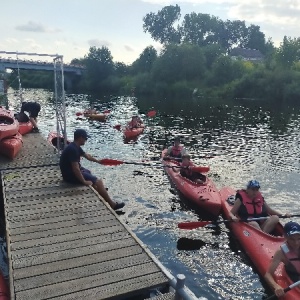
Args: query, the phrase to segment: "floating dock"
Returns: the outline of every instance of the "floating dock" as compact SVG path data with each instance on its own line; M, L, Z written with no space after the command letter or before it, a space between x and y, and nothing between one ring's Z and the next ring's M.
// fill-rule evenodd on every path
M32 133L23 137L23 148L13 161L0 156L0 167L5 219L9 267L9 282L11 299L21 300L58 299L83 299L87 300L106 299L146 299L156 294L160 294L156 299L174 299L175 294L170 291L170 287L176 286L176 281L127 226L119 219L117 215L96 192L93 188L87 186L71 185L62 181L58 163L58 156L53 147L38 133ZM187 295L186 299L198 299L185 287L181 288L182 294Z

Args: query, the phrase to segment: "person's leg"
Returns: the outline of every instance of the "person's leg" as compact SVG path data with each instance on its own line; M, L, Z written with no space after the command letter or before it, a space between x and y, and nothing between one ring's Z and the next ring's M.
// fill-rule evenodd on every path
M271 233L275 228L279 221L279 217L276 215L271 215L269 219L265 221L261 227L263 231L267 233Z
M105 188L102 180L91 174L89 170L82 168L81 167L81 172L85 180L92 181L94 189L98 192L101 197L103 197L106 202L115 210L124 207L125 203L123 202L118 203L112 200L108 194L107 189Z
M101 179L97 179L93 186L95 189L99 194L99 195L103 197L106 202L113 208L116 206L116 203L112 200L108 194L108 193L105 187L104 186L103 181Z
M34 128L38 129L37 124L36 118L30 117L30 122L32 123L33 127Z
M32 124L36 132L37 131L38 131L37 121L37 117L41 108L40 105L41 104L35 103L36 104L31 107L30 116L30 121Z
M252 226L261 231L262 229L256 221L252 221L247 223Z

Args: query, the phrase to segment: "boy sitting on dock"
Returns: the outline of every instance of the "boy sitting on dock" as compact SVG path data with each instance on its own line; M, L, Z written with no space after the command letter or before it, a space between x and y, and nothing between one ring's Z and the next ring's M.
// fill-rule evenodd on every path
M63 151L60 158L60 167L63 179L67 182L72 183L82 184L87 186L92 185L94 189L98 192L111 207L115 210L125 207L125 202L116 202L111 199L107 192L102 180L93 175L89 170L82 167L80 163L81 157L84 157L90 161L100 163L100 160L95 158L83 151L82 147L89 137L90 137L84 129L77 129L74 133L74 141L69 144Z

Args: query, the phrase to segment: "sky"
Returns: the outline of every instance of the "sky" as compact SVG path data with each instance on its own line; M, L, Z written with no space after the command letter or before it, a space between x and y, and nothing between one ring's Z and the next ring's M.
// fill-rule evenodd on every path
M8 51L63 55L64 62L68 63L75 58L82 58L87 55L91 46L101 47L106 46L111 52L113 60L129 64L136 60L146 47L152 45L159 51L162 47L159 43L152 40L150 34L143 31L143 17L150 12L156 13L165 6L178 4L181 9L181 17L192 12L209 14L218 17L223 20L244 20L248 26L252 24L258 25L267 38L272 38L275 46L279 46L285 36L300 37L300 0L161 0L9 0L0 0L2 11L0 22L0 51ZM1 57L8 57L15 58L17 56L0 54ZM47 59L43 58L33 58L51 62L51 58ZM19 56L23 59L30 59L31 57Z

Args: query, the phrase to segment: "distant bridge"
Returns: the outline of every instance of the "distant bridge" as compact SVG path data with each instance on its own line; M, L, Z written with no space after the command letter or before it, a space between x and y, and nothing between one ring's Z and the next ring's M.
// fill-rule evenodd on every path
M26 59L20 59L19 56L32 56L45 57L62 58L63 56L56 54L49 54L27 53L0 51L0 54L11 55L16 55L16 60L10 57L6 58L0 56L0 73L8 69L18 70L35 70L50 71L54 71L54 66L53 62L49 62L40 60ZM74 77L82 76L86 68L80 65L68 64L63 64L65 82L68 90L72 89L72 81L76 78Z
M39 61L29 60L19 60L15 59L3 58L0 57L0 72L2 72L6 70L7 69L17 69L34 70L38 70L53 71L54 67L53 63L49 62L45 62L38 60ZM82 66L76 65L64 64L64 73L73 73L77 75L81 76L83 72L86 69Z

